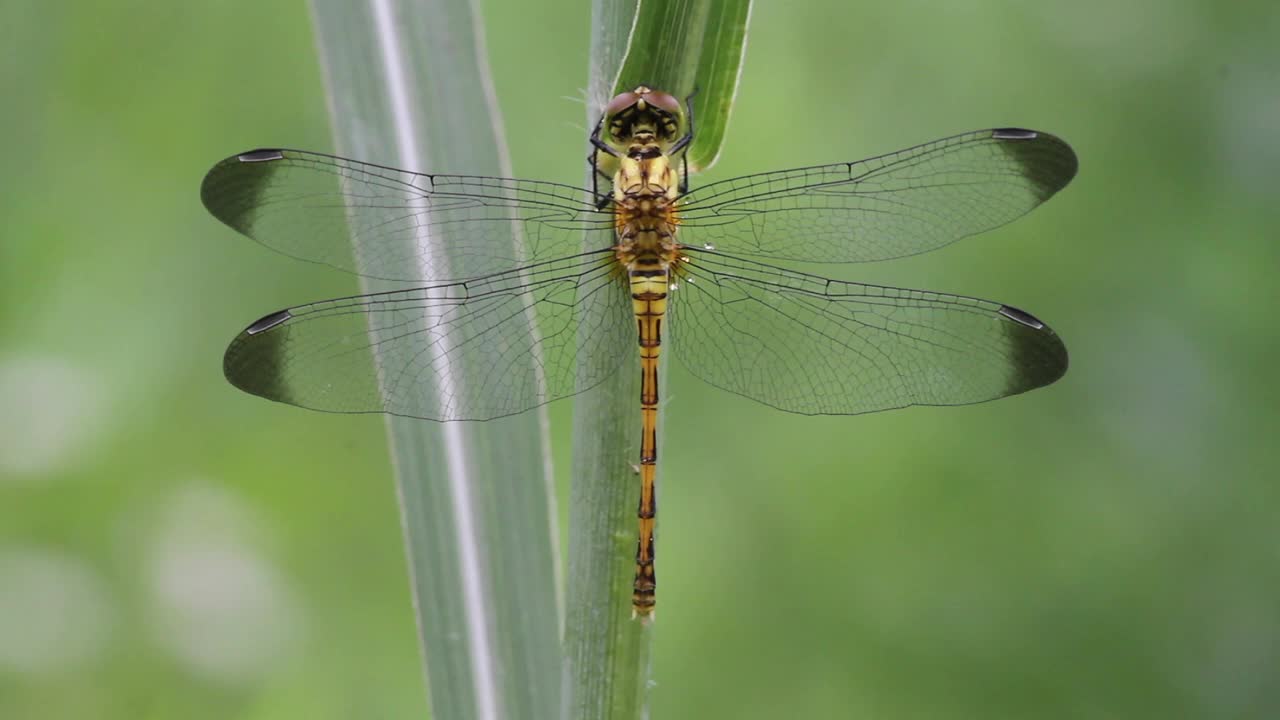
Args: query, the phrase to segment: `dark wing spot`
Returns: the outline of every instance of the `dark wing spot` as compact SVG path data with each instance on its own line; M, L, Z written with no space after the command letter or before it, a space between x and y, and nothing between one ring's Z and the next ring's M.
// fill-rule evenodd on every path
M994 139L1009 140L1030 140L1034 139L1039 135L1036 131L1017 128L997 128L992 131L992 136Z
M1065 345L1052 329L1027 312L1010 306L1003 306L997 311L999 316L1007 320L1004 324L1006 336L1012 346L1012 356L1007 388L1007 394L1015 394L1051 384L1063 376L1068 368L1068 355Z
M992 138L1001 141L1001 148L1018 162L1024 177L1033 183L1042 202L1046 200L1067 185L1078 171L1078 159L1071 147L1065 142L1051 134L1016 128L1000 128L992 131Z
M285 324L292 316L286 311L280 311L261 318L239 334L228 347L224 355L223 369L226 379L242 391L277 401L290 402L288 389L283 381L289 326Z
M1013 307L1005 305L1000 308L998 312L1006 317L1035 329L1043 329L1044 324L1029 313Z
M260 197L265 188L270 186L272 176L288 164L275 165L272 161L284 159L283 150L259 149L227 158L213 167L205 177L201 186L201 200L209 212L223 223L244 234L249 235L254 219L254 210L264 204Z
M280 160L284 158L283 152L276 149L259 149L237 155L237 159L241 162L265 162L269 161Z
M288 310L283 310L265 316L251 324L245 331L248 335L254 335L271 329L290 319L292 317Z

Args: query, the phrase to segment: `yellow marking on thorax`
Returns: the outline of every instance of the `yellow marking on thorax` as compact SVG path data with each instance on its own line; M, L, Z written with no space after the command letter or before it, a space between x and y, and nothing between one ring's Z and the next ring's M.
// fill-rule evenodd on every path
M613 193L615 209L615 223L618 235L617 260L630 271L634 261L655 258L668 266L676 260L675 234L678 221L675 204L679 190L679 174L664 155L659 154L651 157L626 156L619 159L619 168L615 178Z

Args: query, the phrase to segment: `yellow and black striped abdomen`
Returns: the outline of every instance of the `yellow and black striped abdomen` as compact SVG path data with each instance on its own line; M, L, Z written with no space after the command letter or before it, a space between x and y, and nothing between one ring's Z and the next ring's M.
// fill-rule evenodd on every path
M657 510L655 481L657 457L657 415L659 398L658 367L662 334L662 325L666 312L670 273L664 262L656 260L636 260L628 270L628 278L637 325L641 362L641 396L642 430L640 461L641 494L637 511L639 527L633 595L633 614L644 617L652 614L655 602L656 577L654 566L654 528Z

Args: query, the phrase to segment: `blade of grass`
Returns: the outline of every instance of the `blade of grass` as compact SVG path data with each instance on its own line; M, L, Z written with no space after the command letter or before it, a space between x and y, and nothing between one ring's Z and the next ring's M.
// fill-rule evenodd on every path
M722 145L745 54L747 29L751 10L751 0L644 0L632 32L626 56L614 86L615 93L643 84L665 90L683 99L695 90L696 134L688 153L690 166L695 171L704 170L713 164Z
M575 406L573 478L570 507L569 585L565 637L565 717L634 719L646 715L651 640L654 626L632 620L630 603L636 531L638 441L640 432L638 351L627 366L594 390L579 396ZM725 2L656 0L594 0L592 56L588 92L588 125L593 127L605 102L615 93L642 83L684 96L698 86L695 147L708 164L717 155L738 81L750 4L747 0Z
M487 423L434 423L389 417L387 422L432 715L441 718L553 718L560 708L558 566L546 414L542 410ZM338 154L407 169L509 175L509 166L500 130L501 123L487 71L483 38L474 7L465 0L372 0L350 3L339 0L312 0L312 14L324 73ZM356 246L354 252L367 270L376 248ZM438 248L447 267L447 240L432 235L429 247ZM448 368L456 382L467 382L466 368ZM386 290L386 283L365 281L364 291ZM441 396L450 392L444 387L423 389ZM519 241L516 227L505 241Z

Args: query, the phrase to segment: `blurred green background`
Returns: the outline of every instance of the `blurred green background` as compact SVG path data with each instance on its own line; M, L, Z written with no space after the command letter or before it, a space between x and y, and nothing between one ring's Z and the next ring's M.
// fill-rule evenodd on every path
M795 418L709 388L674 367L666 394L660 614L654 650L653 718L1268 718L1280 716L1280 507L1274 273L1279 264L1280 4L1166 1L758 4L738 100L721 161L706 178L863 157L968 129L1012 124L1049 130L1071 141L1081 158L1081 175L1061 196L1012 226L922 257L832 271L837 277L979 295L1027 308L1057 328L1073 354L1069 375L1050 389L987 405L841 418ZM220 157L256 146L332 147L305 3L17 3L0 5L0 219L0 718L408 718L427 712L393 487L379 418L318 415L248 397L222 381L220 355L232 335L266 311L352 289L353 280L273 255L210 219L197 200L200 177ZM481 6L517 174L574 183L582 177L588 3L486 0ZM557 474L567 495L570 402L553 406Z

